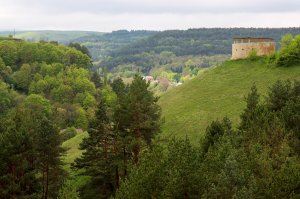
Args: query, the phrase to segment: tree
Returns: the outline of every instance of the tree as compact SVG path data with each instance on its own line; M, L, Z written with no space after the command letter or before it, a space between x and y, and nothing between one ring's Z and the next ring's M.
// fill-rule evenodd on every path
M76 49L84 54L88 55L91 59L91 57L90 53L87 47L83 45L81 45L78 43L73 43L71 42L68 46L68 47L72 47Z
M26 197L36 197L39 190L39 186L37 178L37 171L35 168L33 159L32 155L34 154L33 144L31 136L28 132L15 127L16 124L13 122L18 118L9 118L11 122L5 123L7 131L3 132L0 132L0 192L0 198L7 199L12 199ZM10 123L11 125L6 124Z
M58 198L56 199L79 199L79 195L77 191L74 187L72 183L68 180L66 180L61 188L59 192Z
M289 46L289 44L290 46L293 40L293 35L291 34L287 34L282 36L280 44L281 44L281 48L285 48Z
M284 44L283 42L284 47L279 51L275 61L276 65L281 66L287 66L285 67L296 65L300 63L300 35L296 35L292 40L289 36L284 37L283 40Z
M157 133L159 133L161 121L160 120L161 110L158 104L157 105L158 98L154 96L152 92L148 90L150 84L143 80L141 76L136 75L130 87L128 95L129 104L128 106L130 125L129 127L131 135L134 139L133 140L133 149L132 147L133 154L133 158L136 165L138 162L138 156L144 141L148 146L149 146Z
M289 99L291 99L292 95L292 85L290 81L282 81L278 80L274 85L273 84L269 90L268 99L268 108L274 111L278 111L282 109Z
M0 80L0 115L6 111L11 107L12 103L12 97L10 93L10 91L8 87L9 86L5 84L5 83Z
M52 107L49 101L40 95L32 94L25 99L24 104L19 112L18 117L18 122L19 130L26 132L28 132L32 141L32 146L33 152L30 157L33 161L34 167L39 177L38 179L42 188L41 197L45 199L49 197L56 197L63 178L64 177L63 172L61 158L63 151L61 147L61 139L58 131L53 124L53 116Z
M111 84L112 89L117 95L119 97L125 94L125 89L126 87L122 79L121 78L117 78L116 80L115 78Z
M91 77L91 81L94 83L96 88L98 88L102 87L103 84L100 76L98 73L99 72L93 72Z
M113 128L113 124L110 116L109 115L109 111L107 106L103 99L102 99L99 104L96 112L95 119L91 122L88 130L89 136L83 140L79 148L84 151L81 157L76 159L73 168L76 169L84 169L83 174L87 175L92 177L91 182L86 189L95 189L95 194L93 197L99 196L102 198L107 198L115 191L118 186L119 180L119 176L118 166L116 158L119 154L118 143L118 137L115 133Z
M58 132L54 127L50 120L44 117L40 123L39 131L36 134L34 145L35 151L36 149L37 167L42 175L41 179L42 189L42 198L46 199L50 197L55 198L58 194L57 192L62 182L63 173L61 156L63 151L61 147L61 141L60 136Z
M32 80L34 69L31 65L27 64L23 64L25 65L22 65L21 69L13 74L13 79L17 89L18 89L27 93L29 89L30 84Z
M0 79L1 79L5 82L11 84L12 82L10 75L12 74L12 72L11 67L5 65L5 64L1 57L0 58Z
M246 128L250 126L251 125L249 122L254 119L253 118L255 115L255 111L258 105L259 101L259 97L260 97L257 91L256 85L254 85L251 87L251 91L248 95L246 99L246 102L247 104L245 109L241 116L241 127L239 128Z

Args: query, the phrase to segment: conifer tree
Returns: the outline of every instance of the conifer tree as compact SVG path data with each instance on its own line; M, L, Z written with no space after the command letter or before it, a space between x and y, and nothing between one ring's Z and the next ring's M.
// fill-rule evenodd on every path
M160 120L161 110L158 104L157 105L158 97L153 96L155 95L152 92L148 90L150 83L143 80L141 76L136 75L130 87L129 92L128 100L129 100L128 108L130 125L129 126L130 132L132 137L134 137L132 145L134 145L132 149L134 162L136 165L138 162L138 156L142 146L143 142L150 146L153 138L160 130L160 124L161 124Z
M51 121L47 118L43 118L40 124L39 130L36 134L34 145L36 152L36 163L38 169L42 175L41 179L42 189L42 198L46 199L50 196L55 198L62 183L63 171L62 167L62 162L60 157L63 151L61 147L61 140L58 131L54 127Z
M37 173L34 166L33 161L32 155L33 153L32 140L27 132L15 130L17 129L12 126L11 130L4 132L0 132L0 185L0 198L7 199L11 199L23 197L34 197L36 192L39 190L38 186L38 182L36 176Z
M101 198L106 198L110 196L115 190L118 185L118 165L116 159L118 152L118 139L116 134L114 133L113 124L111 120L111 117L108 112L108 108L104 100L101 100L98 106L96 113L95 119L91 121L88 132L89 136L83 140L80 146L80 149L85 150L80 158L76 159L73 167L76 169L84 169L83 175L84 174L92 177L90 185L92 189L96 189L97 194L101 196Z
M117 135L119 136L120 140L120 146L121 150L120 159L120 169L122 169L123 170L118 173L120 173L120 177L126 176L127 174L127 165L128 161L131 156L130 141L131 143L132 138L129 132L130 119L129 115L129 111L128 104L129 106L128 95L128 86L126 86L121 78L118 78L113 81L111 86L112 86L113 91L116 93L117 97L117 105L114 111L114 128Z

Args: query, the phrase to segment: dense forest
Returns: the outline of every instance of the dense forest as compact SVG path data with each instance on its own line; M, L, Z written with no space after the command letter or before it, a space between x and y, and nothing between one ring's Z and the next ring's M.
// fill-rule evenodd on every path
M61 157L65 151L61 146L64 137L68 137L62 130L68 127L73 127L85 129L88 125L89 116L93 116L93 111L96 104L97 89L90 79L90 73L91 61L89 57L74 48L70 48L54 43L39 42L34 43L2 38L0 42L0 121L0 160L1 164L0 191L0 198L56 198L67 174L62 167Z
M62 148L61 143L76 135L76 131L88 130L89 137L83 140L80 148L85 151L81 158L75 159L74 170L80 169L82 173L93 177L82 189L81 196L89 198L99 195L107 198L119 187L119 179L123 179L127 174L127 168L133 158L136 165L139 160L139 152L151 144L153 138L160 130L160 109L157 104L158 99L148 89L149 85L140 76L136 75L130 86L126 86L120 78L110 83L105 73L101 81L100 74L91 71L91 60L89 56L81 52L84 48L76 49L77 45L70 47L59 45L55 42L37 42L33 43L11 38L1 38L0 45L0 134L0 160L1 164L0 179L0 198L64 198L77 197L77 191L70 191L69 173L63 167L62 158L66 149ZM95 186L99 187L99 183L102 188L93 192Z
M300 125L300 81L277 81L270 89L263 101L254 85L246 99L247 104L242 114L238 127L234 128L228 118L214 121L208 126L204 136L199 145L191 145L188 137L184 140L174 140L159 139L163 122L157 98L150 89L150 83L145 81L139 74L134 75L131 84L125 84L121 78L108 79L107 70L100 74L92 69L92 61L86 48L73 43L67 46L53 42L28 42L12 38L0 37L0 198L6 199L15 198L58 198L62 199L93 198L220 198L300 198L300 148ZM287 67L300 64L300 35L294 37L290 34L283 37L281 41L282 47L280 51L268 57L257 57L254 53L248 60L263 59L275 67ZM83 131L87 131L88 136L83 139L80 145L81 153L72 164L72 171L65 169L63 159L66 149L62 147L62 143ZM82 187L74 187L71 180L79 180L81 176L89 176ZM69 175L76 170L77 176Z
M110 33L105 33L102 35L89 35L78 38L70 41L72 42L79 43L86 46L89 50L91 54L94 61L99 61L113 53L113 52L130 44L134 42L139 40L148 38L156 33L156 31L144 31L140 30L134 31L135 30L130 31L124 30L117 30L119 31L114 31Z

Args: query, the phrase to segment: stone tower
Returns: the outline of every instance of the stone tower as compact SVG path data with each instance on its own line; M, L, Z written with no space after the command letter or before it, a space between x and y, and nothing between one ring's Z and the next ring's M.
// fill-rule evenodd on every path
M272 38L253 38L247 37L249 38L233 38L232 51L232 58L230 58L234 60L239 59L243 59L248 57L250 53L254 50L257 54L258 56L269 55L275 52L276 48L276 44Z

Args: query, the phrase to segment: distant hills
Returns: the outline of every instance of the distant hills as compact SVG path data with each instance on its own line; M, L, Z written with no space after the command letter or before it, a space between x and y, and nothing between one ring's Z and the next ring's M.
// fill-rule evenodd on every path
M183 30L151 31L141 30L132 31L122 30L115 31L108 33L88 31L53 31L49 30L41 31L15 31L15 37L33 41L45 40L50 41L56 41L63 43L77 42L86 45L89 49L94 60L95 61L101 61L110 68L114 67L117 65L129 63L134 63L138 62L137 57L144 53L160 53L164 51L168 51L173 52L176 56L197 55L206 55L227 54L231 54L231 45L233 37L270 37L275 39L278 45L282 35L289 33L294 34L292 35L300 34L300 27L293 28L206 28ZM14 31L0 31L0 36L14 35Z
M96 36L100 36L104 33L99 32L83 31L60 31L46 30L42 30L40 31L6 31L0 32L0 35L3 36L14 35L15 38L18 38L31 41L37 41L41 40L52 41L57 41L61 43L68 43L72 40L82 37L87 36L93 36L98 35Z
M223 54L231 54L231 50L232 38L237 37L270 37L275 39L278 48L280 47L280 43L281 36L288 33L293 35L300 34L300 28L199 28L201 29L178 30L170 30L159 32L144 39L140 39L110 53L110 58L102 60L103 65L111 69L119 65L130 64L143 67L144 68L149 68L153 63L152 57L163 52L170 52L178 56L200 56L207 56ZM150 58L144 58L148 56Z

